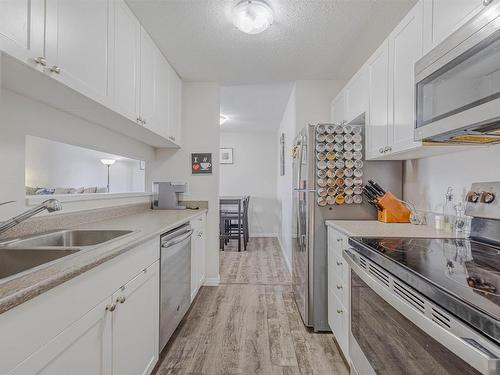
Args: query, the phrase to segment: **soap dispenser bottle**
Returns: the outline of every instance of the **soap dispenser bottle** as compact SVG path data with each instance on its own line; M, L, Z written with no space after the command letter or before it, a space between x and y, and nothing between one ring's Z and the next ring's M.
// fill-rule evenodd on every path
M450 232L454 231L455 219L455 210L453 202L453 188L449 186L445 195L445 200L443 209L444 221L444 230Z

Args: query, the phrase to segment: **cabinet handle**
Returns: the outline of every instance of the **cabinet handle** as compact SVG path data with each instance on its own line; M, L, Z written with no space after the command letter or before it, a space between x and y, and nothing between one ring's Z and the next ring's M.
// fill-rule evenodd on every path
M117 303L121 303L122 304L126 301L126 297L125 296L121 296L117 298L116 301Z
M34 59L35 63L43 66L46 66L47 62L45 58L43 57L38 57Z
M343 310L342 309L338 309L336 310L338 314L344 313L343 312Z
M335 287L339 290L342 289L342 285L338 285Z
M485 7L491 4L493 0L483 0L483 6L485 6Z
M108 311L113 312L116 308L116 303L112 303L114 304L108 305L106 307L106 311Z
M61 68L55 65L50 68L50 72L58 74L62 73L61 72Z
M336 262L337 266L341 266L343 263L340 261L338 261Z

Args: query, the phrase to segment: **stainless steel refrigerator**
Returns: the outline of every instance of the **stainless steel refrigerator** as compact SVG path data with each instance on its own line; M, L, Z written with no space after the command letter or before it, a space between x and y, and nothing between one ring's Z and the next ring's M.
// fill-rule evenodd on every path
M371 220L376 219L376 209L365 201L360 204L348 204L319 206L317 202L318 193L317 150L316 129L317 125L308 125L299 133L294 141L293 174L293 213L292 244L293 284L294 296L304 324L316 331L330 331L327 316L327 289L328 285L327 274L327 237L326 220ZM363 160L363 183L371 179L375 180L385 189L400 197L402 192L402 161L367 161ZM364 140L364 126L361 134ZM320 124L326 126L335 124Z

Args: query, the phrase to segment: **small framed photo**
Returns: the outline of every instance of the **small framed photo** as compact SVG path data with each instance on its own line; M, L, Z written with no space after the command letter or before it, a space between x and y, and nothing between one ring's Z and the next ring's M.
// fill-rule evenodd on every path
M233 164L233 149L231 148L221 148L220 151L220 164Z

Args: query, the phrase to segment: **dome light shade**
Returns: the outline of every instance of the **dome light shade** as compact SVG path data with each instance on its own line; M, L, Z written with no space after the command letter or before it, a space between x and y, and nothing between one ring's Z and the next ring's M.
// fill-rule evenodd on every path
M273 11L267 4L260 0L245 0L236 5L233 10L233 19L232 21L235 26L242 31L248 34L257 34L266 30L273 22Z

